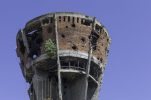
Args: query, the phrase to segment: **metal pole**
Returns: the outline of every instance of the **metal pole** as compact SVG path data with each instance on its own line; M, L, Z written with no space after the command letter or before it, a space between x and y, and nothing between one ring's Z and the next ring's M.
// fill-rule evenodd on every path
M57 56L57 60L58 70L58 74L57 72L58 76L58 84L59 96L59 100L62 100L62 92L61 87L62 89L61 84L62 84L61 81L61 75L60 70L61 68L59 54L59 46L58 37L57 24L57 19L55 13L53 17L54 19L54 26L56 37L56 41L57 53L56 51Z

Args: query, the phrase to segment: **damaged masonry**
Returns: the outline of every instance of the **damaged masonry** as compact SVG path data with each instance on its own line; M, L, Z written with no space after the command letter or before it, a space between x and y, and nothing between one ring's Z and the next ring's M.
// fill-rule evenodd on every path
M17 47L16 51L17 55L20 59L20 65L23 75L25 79L30 85L28 92L30 100L98 100L98 96L99 92L102 82L103 72L105 68L106 61L108 53L108 48L110 43L110 39L106 30L95 18L81 14L77 13L69 12L60 12L56 13L51 13L44 15L38 17L28 22L23 29L19 30L16 39Z

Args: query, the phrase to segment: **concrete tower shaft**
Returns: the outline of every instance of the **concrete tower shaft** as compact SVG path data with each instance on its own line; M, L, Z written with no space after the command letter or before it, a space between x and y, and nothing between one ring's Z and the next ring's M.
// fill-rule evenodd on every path
M17 54L20 59L20 66L22 70L23 75L26 80L30 85L28 91L30 100L98 100L98 93L101 85L103 72L105 68L107 53L108 55L108 48L110 43L110 39L106 30L94 17L87 16L82 14L69 12L57 13L51 13L44 15L38 17L30 21L26 24L24 29L19 30L16 41L17 41Z

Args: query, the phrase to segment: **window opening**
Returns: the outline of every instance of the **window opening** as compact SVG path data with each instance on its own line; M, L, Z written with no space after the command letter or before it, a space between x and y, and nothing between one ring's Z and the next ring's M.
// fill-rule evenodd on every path
M64 23L66 21L66 17L64 15L63 19Z
M59 16L59 22L61 22L61 16Z
M70 16L68 16L68 22L70 22Z
M73 24L75 22L75 18L73 16L72 21Z
M79 18L77 18L77 23L79 23Z
M69 66L69 63L64 61L61 61L61 66Z

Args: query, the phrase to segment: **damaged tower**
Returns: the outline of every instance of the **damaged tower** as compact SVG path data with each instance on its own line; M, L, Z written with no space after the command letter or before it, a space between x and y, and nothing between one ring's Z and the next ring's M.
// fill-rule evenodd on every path
M28 92L30 100L98 100L98 96L100 87L102 82L103 70L104 72L106 62L106 58L108 54L108 48L110 43L110 39L106 30L101 23L100 23L93 17L87 16L82 14L69 12L62 12L57 13L51 13L44 15L38 17L28 22L23 29L19 30L16 40L17 42L17 54L20 59L20 65L23 75L26 80L30 85Z

